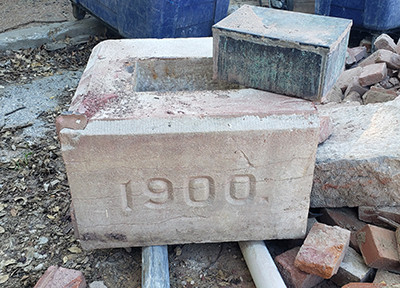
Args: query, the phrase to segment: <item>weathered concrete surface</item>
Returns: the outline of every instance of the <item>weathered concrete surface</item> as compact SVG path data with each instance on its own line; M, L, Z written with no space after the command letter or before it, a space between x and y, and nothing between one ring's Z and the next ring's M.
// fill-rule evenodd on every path
M315 107L311 102L253 89L161 92L135 92L131 85L137 80L134 68L136 47L143 47L141 40L126 40L118 43L127 50L115 50L112 41L96 47L69 109L87 116L88 122L83 130L62 129L59 134L70 185L74 212L73 217L82 246L87 249L98 248L158 245L178 243L236 241L303 237L306 229L310 194L319 130L319 122ZM147 40L152 50L147 51L149 56L177 58L178 53L184 58L190 55L196 59L193 49L199 39L170 39L166 40ZM146 58L145 52L140 58Z
M50 24L2 33L0 35L0 51L7 50L14 50L32 48L38 47L44 44L53 42L54 41L63 40L67 37L75 37L85 35L97 36L105 34L106 30L105 26L98 20L94 18L88 18L80 21L73 21L62 23L58 23Z
M347 206L351 207L362 206L395 206L400 204L400 126L400 100L396 100L379 104L358 105L354 104L326 105L321 105L317 107L321 116L330 116L334 126L334 133L322 144L318 146L317 156L311 200L311 207L342 207Z
M214 48L214 77L231 82L241 84L245 86L320 102L321 97L325 96L338 78L344 67L351 20L319 16L245 5L213 26Z

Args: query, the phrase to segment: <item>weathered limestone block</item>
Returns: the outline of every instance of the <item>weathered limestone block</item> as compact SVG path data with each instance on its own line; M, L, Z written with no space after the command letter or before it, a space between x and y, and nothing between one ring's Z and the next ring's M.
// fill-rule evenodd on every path
M320 16L245 5L218 23L213 26L214 48L214 77L220 79L254 88L302 98L319 102L329 91L340 75L344 67L351 20Z
M94 51L69 109L86 115L88 121L85 128L78 130L61 127L59 135L71 190L75 226L82 245L85 249L158 245L178 243L236 241L303 237L306 229L310 193L319 133L319 122L315 107L311 102L253 89L232 90L176 91L135 91L132 82L138 87L154 87L150 82L142 86L140 75L134 70L144 62L151 70L142 72L147 76L155 66L167 56L187 65L181 65L178 71L194 82L190 85L197 88L204 79L191 73L191 59L207 58L213 47L204 53L188 55L198 43L199 39L176 39L150 40L103 41ZM165 78L156 80L177 88L186 84L173 85L173 63L164 66L171 70L153 74ZM145 53L136 58L137 48L147 44L153 52L149 56L154 63L150 65Z
M333 207L384 206L395 206L400 204L400 135L399 131L400 115L400 101L396 100L380 104L358 105L343 104L337 105L318 105L319 115L324 116L330 116L334 126L334 133L322 144L318 148L313 187L311 197L311 207Z

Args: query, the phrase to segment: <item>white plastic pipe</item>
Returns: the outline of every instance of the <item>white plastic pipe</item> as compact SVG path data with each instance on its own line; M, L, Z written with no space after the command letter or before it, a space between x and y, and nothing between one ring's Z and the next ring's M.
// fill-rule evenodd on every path
M168 253L168 249L167 244L163 246L158 246L142 247L142 288L170 288L169 272Z
M247 241L245 242L239 242L239 245L247 265L252 276L254 282L257 288L287 288L265 244L263 241Z

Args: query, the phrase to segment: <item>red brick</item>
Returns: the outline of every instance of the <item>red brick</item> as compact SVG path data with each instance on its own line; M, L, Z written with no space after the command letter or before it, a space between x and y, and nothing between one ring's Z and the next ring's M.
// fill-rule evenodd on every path
M400 272L400 265L395 236L395 232L393 231L369 224L357 232L357 241L359 245L362 255L366 264L371 267L379 269L384 269L396 272Z
M387 74L387 68L386 63L382 62L384 63L377 63L369 65L364 67L359 77L359 82L361 86L368 86L379 82L386 78Z
M377 50L377 58L376 56L375 62L382 62L386 63L388 68L395 69L399 69L400 67L400 55L397 54L384 49L381 49Z
M349 92L355 91L359 93L360 95L361 96L367 92L368 90L368 88L362 87L359 82L359 77L353 77L351 80L351 81L347 87L345 92L344 94L344 98L345 98L351 93Z
M363 67L376 63L376 60L378 56L379 51L381 51L382 50L378 50L376 51L365 59L358 64L359 67Z
M361 95L356 91L351 91L343 100L342 102L359 102L361 104L363 103Z
M342 101L343 97L343 93L339 86L335 84L328 93L321 98L321 104L334 103L339 103Z
M341 262L343 259L350 240L350 231L336 226L332 227L321 223L315 223L305 240L298 253L295 260L295 266L305 272L315 274L327 279L331 278L338 270Z
M341 288L377 288L384 287L387 285L383 283L350 283L346 285Z
M33 288L83 288L87 287L85 278L82 272L76 270L63 268L64 267L50 266L45 273L39 280Z
M394 91L387 89L372 86L362 97L363 101L364 104L377 103L381 103L391 101L398 97L399 95Z
M283 253L279 255L275 258L275 262L278 269L284 281L288 288L303 288L312 287L318 284L324 280L323 278L314 274L310 274L302 271L295 266L294 263L295 259L300 247L296 247Z
M362 71L362 67L354 67L356 68L349 69L342 72L335 84L335 86L337 86L343 91L341 92L345 92L348 86L351 84L353 77L357 77L358 78Z
M319 139L318 144L320 144L324 142L325 140L329 138L329 137L333 132L334 127L330 117L328 116L323 116L319 117L320 124Z
M367 224L364 222L359 220L357 216L357 212L351 208L325 208L322 210L323 216L319 217L319 221L325 223L329 225L336 225L347 230L351 231L350 246L357 251L360 252L356 238L356 232L364 227Z
M378 49L382 49L387 50L395 53L396 45L393 39L388 35L384 33L377 37L374 43L375 47Z
M347 50L351 58L354 59L354 62L358 62L362 59L367 56L367 51L366 47L362 46L357 47L349 48Z

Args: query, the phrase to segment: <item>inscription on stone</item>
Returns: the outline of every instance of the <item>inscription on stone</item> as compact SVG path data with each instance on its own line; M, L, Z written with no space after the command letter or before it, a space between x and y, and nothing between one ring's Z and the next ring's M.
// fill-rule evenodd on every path
M230 184L229 195L227 195L227 201L232 204L241 205L246 204L254 198L255 194L255 179L253 175L236 175L231 179Z
M185 193L185 200L188 205L197 207L202 206L211 205L214 200L215 196L215 187L214 180L210 177L196 177L189 180L189 186Z
M133 205L135 201L135 197L144 196L148 199L144 204L150 208L161 208L162 205L166 205L169 201L173 201L175 197L180 197L174 190L172 182L166 179L155 178L149 180L144 191L138 191L137 187L141 187L140 183L132 183L132 181L122 185L122 205L125 211L129 211L133 210ZM200 207L201 206L212 205L215 198L215 184L213 178L206 176L194 177L189 179L187 189L184 189L183 196L186 203L190 206ZM235 175L228 179L227 191L224 196L227 202L234 205L241 205L249 203L254 199L256 193L255 188L256 178L252 175Z

